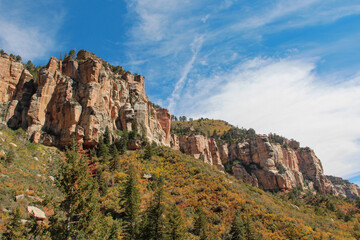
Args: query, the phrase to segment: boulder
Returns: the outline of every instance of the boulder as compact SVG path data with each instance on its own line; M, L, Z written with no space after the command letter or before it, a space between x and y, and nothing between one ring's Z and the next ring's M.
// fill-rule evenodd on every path
M44 211L43 211L40 209L34 206L28 206L27 209L28 213L33 215L36 218L40 220L44 220L46 219L46 215L45 215Z

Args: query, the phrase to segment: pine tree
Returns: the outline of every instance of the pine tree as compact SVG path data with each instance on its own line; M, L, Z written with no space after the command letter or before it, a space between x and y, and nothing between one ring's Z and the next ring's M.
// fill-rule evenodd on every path
M212 137L217 139L218 137L218 135L216 129L214 129L212 136Z
M203 210L201 206L196 209L196 217L194 225L194 231L196 235L200 236L200 240L207 240L208 238L208 229L207 231L208 225L208 221L206 215Z
M240 214L241 213L237 213L232 223L230 232L231 236L231 240L246 240L245 235L245 229L244 222Z
M105 143L103 138L101 137L99 140L96 151L98 159L99 158L101 158L102 162L107 163L110 158L110 154L108 146Z
M251 218L247 212L246 215L243 221L244 221L245 232L246 238L248 240L260 240L261 238L261 237L256 231L253 225L253 222Z
M111 157L110 166L110 170L113 171L118 170L120 168L119 153L117 148L114 142L110 147L110 153Z
M59 173L57 179L57 184L64 197L63 201L60 204L60 208L65 214L65 219L61 219L61 217L55 220L54 226L58 225L60 228L53 232L57 235L51 237L55 239L75 239L84 238L87 236L95 236L97 228L96 226L99 221L100 210L98 189L95 180L89 177L88 166L88 160L84 155L80 153L77 143L73 140L71 148L66 150L66 160L61 163L59 169Z
M138 130L138 124L136 119L134 119L132 123L132 130L129 134L129 139L132 140L138 139L139 135Z
M119 152L114 142L113 144L111 144L109 148L109 152L112 158L114 158L118 156L119 154Z
M185 232L184 221L181 215L181 213L178 207L174 204L169 211L167 217L166 230L167 228L166 234L166 238L164 239L171 240L181 240L186 239L185 236Z
M139 216L140 204L140 194L138 186L138 181L137 174L135 170L134 166L131 165L129 169L128 177L126 182L124 196L125 201L124 204L125 210L124 214L126 239L133 240L137 239L138 233Z
M148 144L147 144L145 148L143 157L145 160L149 160L153 155L153 151L154 153L152 145Z
M164 205L164 191L163 189L164 181L161 176L158 181L154 195L151 201L150 205L145 214L145 219L143 225L143 233L142 239L147 240L153 240L164 239L165 229L165 220L163 215L165 210Z
M69 52L69 56L74 59L75 59L76 51L73 49L72 48Z
M120 155L124 154L127 149L127 145L128 141L129 138L128 133L127 131L124 131L120 139L119 139L115 141L115 145Z
M110 132L108 127L107 126L103 135L103 141L105 145L109 146L110 144Z
M20 62L21 60L22 62L22 57L20 55L16 55L15 58L15 60Z

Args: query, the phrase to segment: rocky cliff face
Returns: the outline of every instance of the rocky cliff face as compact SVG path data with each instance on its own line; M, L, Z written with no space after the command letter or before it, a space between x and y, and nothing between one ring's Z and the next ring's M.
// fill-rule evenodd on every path
M344 197L349 197L355 199L359 197L360 197L360 188L358 185L351 183L350 182L339 177L331 176L326 176L332 183L335 187L338 194Z
M219 170L224 170L221 160L220 156L220 152L216 143L215 139L209 138L202 135L192 135L187 137L181 137L179 140L179 146L180 151L186 154L191 155L197 159L202 159L206 163L211 165L215 165ZM175 149L178 148L176 145Z
M232 168L235 176L239 178L243 178L247 179L249 183L259 187L265 190L277 191L282 190L287 191L296 188L314 188L322 193L328 193L335 192L331 182L327 180L324 175L321 163L312 150L308 148L300 148L296 150L289 147L284 147L277 143L270 143L268 137L264 135L259 135L253 139L240 143L229 145L229 158L236 163ZM235 174L238 172L242 173L239 175Z
M0 58L0 84L1 82L0 91L0 102L6 102L12 100L12 99L15 94L19 80L22 74L24 69L22 63L20 62L15 61L8 56L7 54L3 54Z
M255 186L259 187L265 190L276 191L288 191L295 188L314 188L322 193L335 193L336 191L333 185L324 175L321 163L312 150L308 148L299 148L298 143L292 142L287 148L277 143L270 143L268 137L264 135L257 135L255 138L229 145L225 144L218 147L214 139L205 137L201 135L193 135L180 138L179 143L181 151L202 160L207 163L217 166L220 170L224 169L223 165L228 165L235 177Z
M170 115L166 109L157 109L152 106L145 94L144 77L127 73L115 73L99 58L81 49L78 54L77 59L67 58L63 62L52 56L46 67L41 70L37 81L32 80L32 76L23 68L21 63L12 61L4 55L0 57L0 91L2 104L7 107L7 111L3 113L3 118L11 128L24 128L31 139L35 142L40 142L48 145L65 146L74 137L86 147L95 146L99 138L104 132L107 126L112 132L118 129L131 131L135 120L139 125L139 134L145 134L148 141L167 146L170 146Z

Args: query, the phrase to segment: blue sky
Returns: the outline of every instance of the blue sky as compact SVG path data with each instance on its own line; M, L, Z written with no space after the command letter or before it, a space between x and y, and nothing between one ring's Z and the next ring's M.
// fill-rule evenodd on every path
M68 1L62 0L36 0L32 1L0 0L0 48L21 55L25 60L32 59L35 64L46 64L50 56L58 56L72 49L86 49L115 65L120 65L134 73L146 76L146 91L152 101L168 108L176 115L222 119L240 127L253 128L259 133L274 132L300 141L302 145L313 148L323 163L325 173L344 177L360 184L360 2L355 0L322 0L278 0L272 1L200 0L196 1L184 0L143 0L125 1L105 0L101 1L87 0Z

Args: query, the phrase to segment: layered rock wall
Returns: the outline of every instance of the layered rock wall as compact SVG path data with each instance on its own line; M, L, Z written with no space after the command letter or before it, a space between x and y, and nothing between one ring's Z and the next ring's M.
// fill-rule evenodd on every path
M245 182L269 191L288 191L297 188L314 188L322 193L326 193L337 192L332 184L324 175L321 163L312 150L308 148L299 148L298 144L293 144L285 147L277 143L270 143L267 135L257 135L255 138L229 145L225 144L218 147L215 140L201 135L190 135L192 136L182 137L179 141L180 149L183 153L191 155L198 159L202 159L205 162L217 166L220 170L224 169L223 165L229 165L235 177Z
M0 84L1 82L0 89L0 102L6 102L12 100L12 99L15 94L16 89L21 75L22 75L24 69L22 63L20 62L15 61L12 59L6 54L2 54L0 57Z
M178 149L182 152L186 154L191 155L197 159L202 159L206 163L211 165L215 165L219 170L224 170L221 160L220 156L220 152L216 143L215 139L208 138L202 135L193 135L185 137L181 137L178 142L179 142L178 146L173 144L173 148ZM177 140L171 141L176 144Z
M357 199L359 196L360 198L360 188L358 185L351 183L350 182L339 177L331 176L326 176L326 178L330 180L335 187L338 194L344 197L349 197L355 199Z
M39 72L39 79L35 82L27 71L23 69L22 64L5 57L0 57L0 84L1 102L9 109L3 117L11 128L21 127L27 130L28 136L35 142L39 142L49 145L66 146L74 136L81 143L87 147L95 146L107 126L111 132L117 129L131 131L135 122L138 124L139 134L145 134L148 141L167 146L170 146L170 115L167 110L154 108L145 94L144 77L138 75L114 73L100 58L96 57L85 51L80 50L76 59L68 58L62 62L53 56L46 67Z

